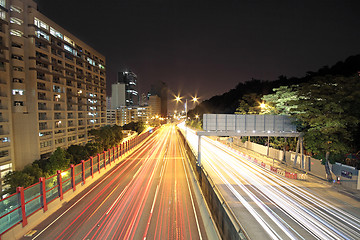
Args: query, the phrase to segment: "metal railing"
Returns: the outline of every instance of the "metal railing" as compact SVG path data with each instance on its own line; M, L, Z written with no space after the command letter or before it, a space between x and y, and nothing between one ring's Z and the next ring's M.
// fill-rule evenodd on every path
M100 173L100 170L112 165L120 157L140 143L151 134L149 131L148 131L124 142L95 156L91 157L87 160L82 160L80 164L75 165L71 164L69 169L62 171L58 170L56 174L47 178L41 177L38 183L25 188L23 187L17 187L16 191L17 192L1 200L0 201L0 236L15 226L21 223L23 227L27 225L29 216L42 209L45 212L48 208L48 204L58 198L63 199L63 195L72 189L76 192L76 186L82 183L85 184L87 178L93 178L96 172Z

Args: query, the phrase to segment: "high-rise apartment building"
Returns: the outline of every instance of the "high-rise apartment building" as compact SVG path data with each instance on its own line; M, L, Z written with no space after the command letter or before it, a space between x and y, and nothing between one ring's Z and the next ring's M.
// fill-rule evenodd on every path
M114 109L107 109L107 124L113 125L117 125L122 126L131 122L135 122L142 121L143 123L147 123L150 118L151 109L149 106L145 106L139 107L140 106L131 107L124 106Z
M139 105L139 95L137 89L137 78L136 74L130 71L127 71L123 72L119 72L118 75L118 83L125 84L125 102L126 106L134 106Z
M72 144L80 144L88 141L88 130L105 125L106 121L106 90L105 57L39 12L36 3L31 0L0 0L0 179L10 170L20 169L36 160L48 155L58 147L66 147Z

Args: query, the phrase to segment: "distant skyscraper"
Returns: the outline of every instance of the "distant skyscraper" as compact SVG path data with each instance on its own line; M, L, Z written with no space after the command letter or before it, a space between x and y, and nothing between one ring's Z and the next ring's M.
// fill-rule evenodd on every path
M137 78L136 74L130 71L126 71L124 72L119 72L118 75L118 83L122 83L125 84L125 100L126 106L132 106L139 105L139 95L137 89Z
M156 115L161 115L161 98L159 96L155 95L151 95L148 102L150 109L150 113L153 118Z
M151 85L151 89L149 93L149 96L156 96L160 97L161 102L160 105L161 106L160 111L161 116L166 117L167 115L167 103L168 89L167 84L161 81L159 81L156 83Z
M117 84L112 84L112 94L110 107L111 109L115 109L121 107L126 106L126 84L124 83L115 83Z
M148 104L148 98L147 94L143 93L142 92L140 102L140 106L147 106Z

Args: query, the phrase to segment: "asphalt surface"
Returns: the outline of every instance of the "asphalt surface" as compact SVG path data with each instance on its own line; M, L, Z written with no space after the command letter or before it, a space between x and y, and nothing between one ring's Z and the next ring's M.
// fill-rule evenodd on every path
M204 168L208 173L235 215L237 219L242 225L250 239L360 239L360 201L340 193L327 184L289 179L274 173L255 164L244 156L216 141L203 137L202 144L202 163ZM198 138L192 130L188 129L186 135L193 149L197 150Z
M70 201L35 228L37 232L31 239L208 239L205 232L204 225L199 213L199 207L193 196L193 190L187 175L189 171L182 153L180 142L173 125L169 125L161 128L146 141L143 145L121 162L110 172L93 184L80 194Z

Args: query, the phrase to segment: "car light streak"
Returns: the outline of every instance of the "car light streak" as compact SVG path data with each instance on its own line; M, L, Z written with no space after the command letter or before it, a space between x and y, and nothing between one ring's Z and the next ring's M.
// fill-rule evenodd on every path
M122 156L122 162L116 166L93 188L68 209L59 217L42 230L38 236L44 239L155 239L206 239L200 229L204 227L202 220L197 218L197 206L194 202L187 177L179 143L174 126L166 126L159 129L144 142L142 146L127 154Z
M240 154L218 142L206 137L202 137L202 163L204 168L212 179L221 192L225 193L230 191L232 195L225 194L224 196L229 196L230 206L237 207L232 196L242 205L270 238L275 239L357 239L360 232L360 221L359 217L353 215L338 207L333 203L323 197L319 194L304 186L298 181L285 178L257 165L250 161L248 157ZM193 130L187 129L187 138L192 148L197 152L198 137ZM235 215L239 217L249 215L234 211ZM183 130L185 125L178 126Z

